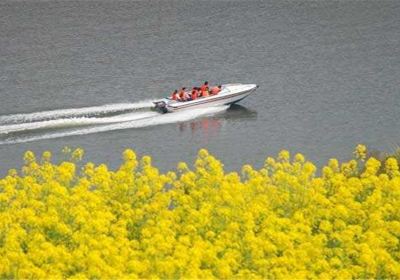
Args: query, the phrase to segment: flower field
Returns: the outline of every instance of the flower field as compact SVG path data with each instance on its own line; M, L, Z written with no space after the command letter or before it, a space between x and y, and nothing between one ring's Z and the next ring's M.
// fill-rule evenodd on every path
M313 278L323 279L378 278L400 279L400 174L397 160L393 157L380 161L367 155L366 147L360 144L356 149L354 159L343 164L332 158L320 171L300 153L293 156L284 150L275 158L267 158L263 169L257 170L246 164L240 172L224 173L223 164L204 150L200 150L193 168L182 162L172 171L162 174L152 165L150 156L138 158L133 150L125 150L120 168L110 171L105 164L82 163L83 150L65 150L66 160L60 163L52 163L50 151L37 158L32 152L26 152L21 170L11 170L0 181L0 279L19 278L126 278L237 278L241 279L260 278L296 279Z

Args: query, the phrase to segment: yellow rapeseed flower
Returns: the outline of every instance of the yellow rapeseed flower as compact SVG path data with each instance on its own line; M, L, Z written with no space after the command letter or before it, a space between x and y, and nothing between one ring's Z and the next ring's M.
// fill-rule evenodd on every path
M399 237L400 233L400 180L398 162L394 157L387 158L382 168L379 160L368 157L365 145L358 145L355 152L357 160L341 163L333 158L320 170L301 154L296 154L292 160L288 151L282 151L276 158L268 157L260 171L247 163L240 172L225 173L222 163L203 149L199 151L193 170L184 162L179 163L175 171L168 171L164 174L154 167L150 155L138 159L135 152L129 149L123 152L121 166L112 171L106 164L97 165L90 162L80 167L75 163L83 158L83 149L63 148L66 161L57 164L51 162L51 152L43 152L42 160L37 161L34 153L29 151L24 154L25 165L19 170L10 170L5 177L0 179L0 278L49 278L170 279L174 278L209 279L219 278L240 279L325 279L375 278L396 279L400 277Z

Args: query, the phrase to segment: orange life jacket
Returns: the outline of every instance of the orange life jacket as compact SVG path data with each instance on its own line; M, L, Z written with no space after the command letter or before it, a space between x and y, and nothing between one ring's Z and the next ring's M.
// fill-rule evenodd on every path
M208 91L208 86L203 84L200 88L201 92Z
M183 90L182 89L179 93L179 96L181 100L185 100L185 95Z
M192 101L193 100L195 100L196 99L198 94L197 90L193 90L191 94Z
M214 87L212 88L210 93L213 95L219 94L218 93L222 90L218 87Z

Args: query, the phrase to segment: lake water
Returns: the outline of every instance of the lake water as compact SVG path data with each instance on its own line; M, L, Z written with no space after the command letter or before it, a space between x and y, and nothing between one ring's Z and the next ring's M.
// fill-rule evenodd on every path
M227 170L239 169L246 162L261 167L266 157L275 155L282 149L299 152L321 165L334 156L344 160L349 158L356 143L365 143L372 149L391 151L400 143L400 89L400 1L141 1L6 1L0 2L0 174L21 165L23 152L29 149L39 153L48 149L60 156L63 146L84 147L87 158L97 163L106 162L115 167L119 164L122 151L130 146L140 155L151 154L155 164L163 170L174 168L179 161L193 162L199 148L206 148L223 161ZM153 100L168 94L177 87L199 85L204 79L214 83L257 83L260 87L255 93L230 110L207 109L200 112L189 112L156 116L145 107Z

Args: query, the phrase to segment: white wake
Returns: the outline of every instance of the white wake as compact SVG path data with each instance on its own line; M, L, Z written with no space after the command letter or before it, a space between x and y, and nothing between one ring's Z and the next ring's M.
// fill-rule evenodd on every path
M38 112L22 114L16 114L0 116L0 124L10 124L30 122L49 120L55 119L66 118L73 118L84 117L97 116L106 114L122 112L127 111L140 109L149 108L153 106L152 100L145 100L140 102L132 103L106 104L107 105L88 107L76 108L53 110Z
M31 136L11 137L4 140L0 140L0 145L36 141L40 140L58 138L70 136L96 133L117 130L137 128L159 125L178 122L182 122L197 118L216 114L224 111L230 107L228 106L218 106L220 107L215 107L196 109L186 111L164 114L160 114L153 112L148 112L156 115L143 117L145 113L139 113L141 117L138 119L134 119L135 114L128 114L132 116L117 116L126 118L130 117L134 118L130 120L120 121L114 123L109 123L106 125L100 125L75 129L67 131L51 132ZM114 118L113 116L108 119Z
M150 117L155 116L160 114L158 112L148 112L128 113L110 117L105 117L101 118L97 117L84 117L64 118L51 120L11 124L0 126L0 134L7 134L15 132L20 132L36 130L43 129L72 127L114 123L118 123L136 120Z

